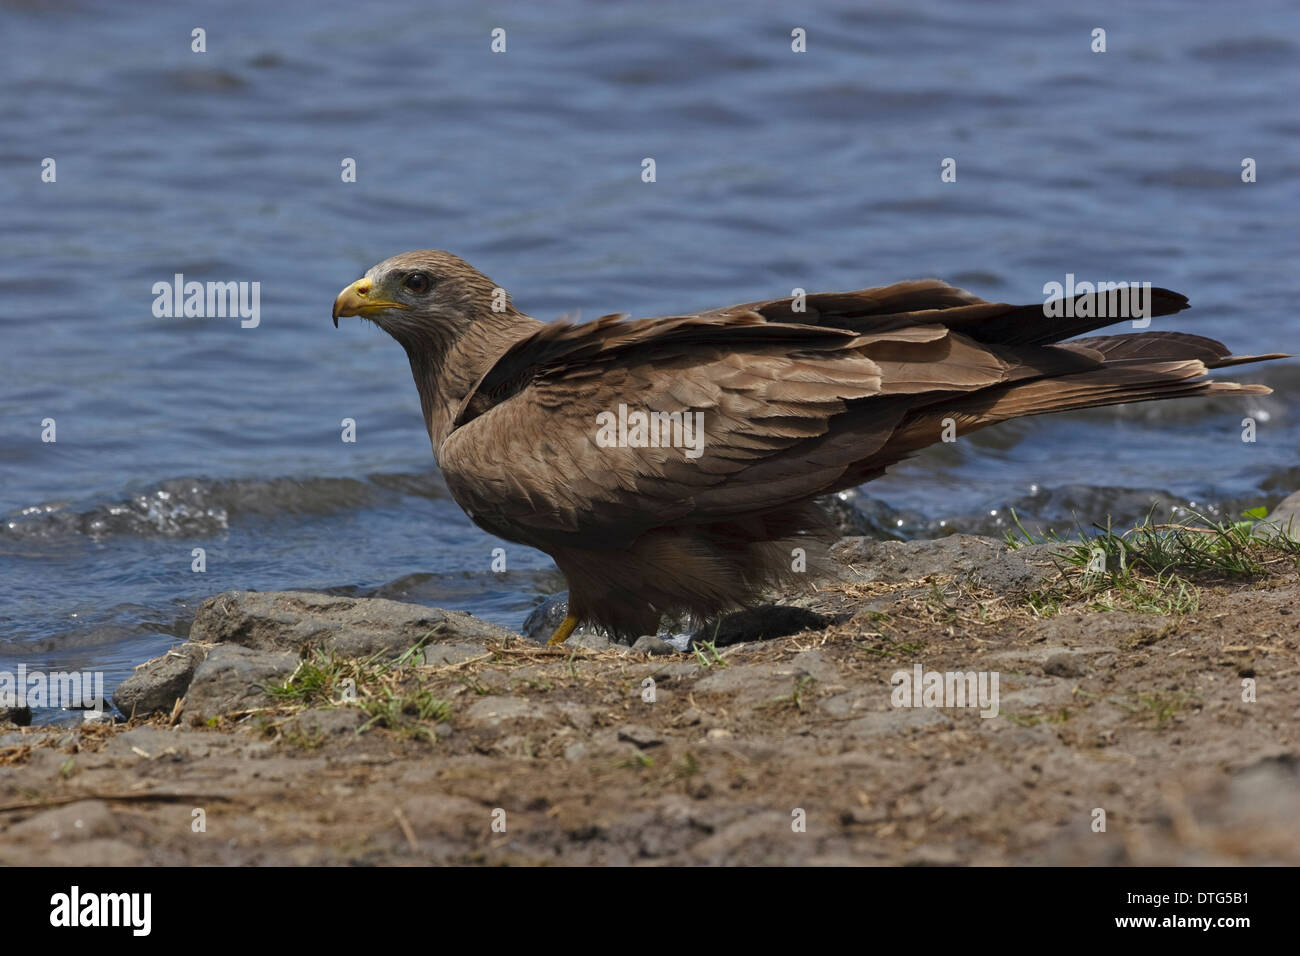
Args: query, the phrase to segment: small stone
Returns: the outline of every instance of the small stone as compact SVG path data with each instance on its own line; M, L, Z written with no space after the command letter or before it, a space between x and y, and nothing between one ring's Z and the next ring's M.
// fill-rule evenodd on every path
M581 648L598 651L611 648L611 640L603 634L578 632L574 634L565 642L565 646Z
M1044 665L1044 675L1069 678L1082 676L1084 672L1069 654L1056 654L1047 659Z
M651 635L645 635L638 638L631 648L634 653L641 653L653 656L665 655L675 653L674 648L659 637Z

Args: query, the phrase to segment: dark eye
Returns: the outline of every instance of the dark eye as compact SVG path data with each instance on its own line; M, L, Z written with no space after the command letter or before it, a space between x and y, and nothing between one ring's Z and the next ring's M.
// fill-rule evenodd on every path
M432 284L430 278L426 274L418 272L408 274L403 282L403 287L415 294L423 294L427 292Z

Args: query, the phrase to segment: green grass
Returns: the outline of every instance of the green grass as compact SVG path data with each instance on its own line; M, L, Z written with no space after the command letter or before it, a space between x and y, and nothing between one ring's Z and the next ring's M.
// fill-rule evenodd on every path
M645 769L652 768L655 764L653 758L638 752L629 759L623 759L614 763L615 769L626 769L630 768L639 769Z
M361 733L376 726L384 727L415 739L431 737L430 724L448 720L451 713L450 705L423 688L409 689L415 678L415 668L422 659L426 635L395 659L381 653L358 659L337 657L332 651L316 650L303 660L293 675L283 683L267 687L268 694L281 704L304 707L353 704L370 717L356 732Z
M1157 524L1148 519L1121 534L1108 525L1079 530L1077 539L1065 540L1052 532L1037 537L1026 530L1012 511L1019 535L1008 534L1008 544L1014 547L1029 544L1054 543L1062 545L1056 558L1057 579L1028 595L1029 607L1037 614L1048 617L1071 605L1103 610L1117 609L1156 614L1185 614L1200 608L1199 585L1254 580L1264 577L1271 569L1300 568L1300 541L1259 520L1261 509L1253 509L1236 522L1217 522L1193 512L1193 524Z
M1162 727L1180 712L1201 706L1202 700L1196 695L1172 691L1157 691L1157 692L1138 694L1136 703L1118 699L1113 702L1133 715L1151 720L1157 728Z
M1005 713L1004 715L1007 719L1021 727L1031 728L1043 723L1060 724L1068 722L1072 716L1067 708L1061 708L1060 710L1046 714L1025 714Z
M696 640L694 644L694 652L698 663L706 669L716 667L725 667L729 664L719 653L716 647L715 641L705 642Z
M430 739L432 730L426 725L430 722L439 723L450 719L451 709L448 703L434 696L429 689L421 689L404 693L385 688L381 693L360 701L360 706L371 718L358 729L359 734L375 726L381 726L398 732L413 739Z

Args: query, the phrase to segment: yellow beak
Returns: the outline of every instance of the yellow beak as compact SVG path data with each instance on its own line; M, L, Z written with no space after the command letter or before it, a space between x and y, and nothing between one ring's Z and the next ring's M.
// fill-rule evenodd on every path
M362 278L342 290L336 298L332 315L334 326L338 327L339 316L367 316L373 313L390 309L408 309L408 306L372 296L372 281L368 278Z

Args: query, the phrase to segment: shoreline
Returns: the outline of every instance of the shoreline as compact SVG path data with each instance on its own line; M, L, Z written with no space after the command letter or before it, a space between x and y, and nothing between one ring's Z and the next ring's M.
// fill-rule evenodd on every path
M1057 542L1011 549L997 539L959 535L927 541L891 542L845 537L833 551L840 577L782 598L780 610L753 612L682 653L644 637L635 651L587 633L554 650L462 613L375 599L292 592L229 592L205 601L188 642L146 666L118 690L119 703L158 712L125 722L0 730L0 862L8 864L917 864L1117 864L1300 863L1292 810L1300 796L1300 577L1290 553L1266 554L1258 577L1198 584L1193 602L1167 593L1168 605L1146 607L1145 591L1067 594L1077 583ZM997 708L946 698L953 674L985 676L968 684L975 696L996 688ZM903 683L916 695L898 706Z

